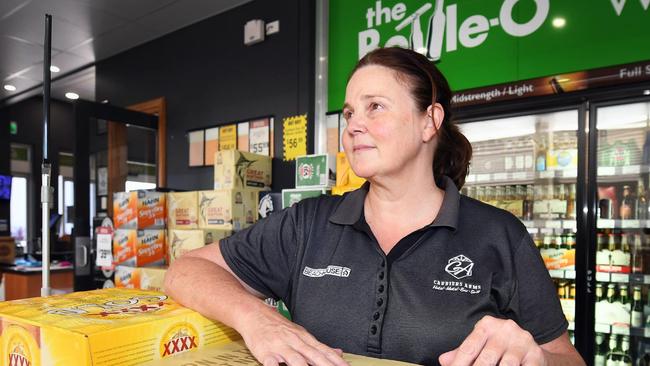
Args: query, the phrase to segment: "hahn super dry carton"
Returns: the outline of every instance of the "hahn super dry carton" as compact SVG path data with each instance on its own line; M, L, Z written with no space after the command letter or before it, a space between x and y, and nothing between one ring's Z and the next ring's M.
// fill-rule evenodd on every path
M0 365L52 366L56 365L77 366L115 366L138 365L190 352L206 346L230 343L240 338L234 330L218 322L212 321L189 309L183 307L160 292L113 288L107 289L72 293L67 295L25 299L0 303Z

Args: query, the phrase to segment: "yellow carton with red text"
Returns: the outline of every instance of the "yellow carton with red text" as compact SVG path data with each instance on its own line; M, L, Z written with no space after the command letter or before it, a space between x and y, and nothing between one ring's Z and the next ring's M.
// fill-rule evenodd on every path
M197 313L181 306L160 292L112 288L43 298L33 298L0 303L0 365L52 366L56 365L77 366L116 366L137 365L178 355L211 345L225 344L240 338L234 330L218 322L211 321Z
M338 152L336 159L336 186L343 187L354 187L355 189L360 187L364 184L366 180L357 176L352 169L346 156L345 152Z
M167 267L133 267L118 265L115 270L115 287L120 288L127 288L144 290L161 291L163 290L164 277L167 270Z

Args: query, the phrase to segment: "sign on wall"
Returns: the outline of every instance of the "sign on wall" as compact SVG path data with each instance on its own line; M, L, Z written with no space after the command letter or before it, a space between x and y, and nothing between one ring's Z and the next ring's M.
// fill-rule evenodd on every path
M285 161L295 160L297 156L307 155L307 115L300 115L298 116L288 117L283 119L283 136L284 154L283 156Z
M647 38L650 21L650 0L502 0L486 1L464 0L404 0L400 1L378 0L362 0L356 1L330 0L328 111L341 110L348 76L358 59L374 48L392 46L408 47L422 53L435 62L448 79L453 90L464 90L530 79L570 73L650 60L650 49Z

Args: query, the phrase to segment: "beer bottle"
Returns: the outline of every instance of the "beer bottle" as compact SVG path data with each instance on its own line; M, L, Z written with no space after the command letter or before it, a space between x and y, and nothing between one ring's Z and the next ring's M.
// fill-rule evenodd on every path
M566 298L566 283L564 282L560 282L558 285L558 296L561 300L562 299Z
M636 213L637 219L642 220L648 220L648 203L646 195L645 187L644 186L643 180L642 178L638 180L637 189Z
M575 243L576 245L575 239L576 241L575 234L576 233L570 232L569 232L566 237L566 245L568 250L576 249L575 248Z
M574 220L576 219L576 212L575 208L576 200L576 184L570 184L569 186L569 190L566 215L567 219Z
M602 283L597 283L596 286L596 302L599 302L605 300L604 292Z
M621 219L634 219L635 207L634 198L632 197L631 190L629 185L623 185L623 196L620 207L619 213Z
M484 186L478 186L476 189L476 196L475 198L480 201L485 202L486 200L486 187Z
M628 287L626 284L621 284L619 287L619 296L620 302L624 308L625 308L629 311L631 307L629 296Z
M569 299L574 299L575 301L576 295L576 284L575 282L571 282L570 284L569 291Z
M618 336L615 334L611 334L609 338L609 344L608 351L605 364L607 366L619 366L618 363L620 359L620 355L621 351L618 347Z
M547 168L546 163L547 151L546 142L546 138L542 137L538 143L537 146L536 157L535 161L536 171L541 172L541 171L545 171Z
M637 232L634 236L634 243L632 247L631 254L631 264L632 268L631 269L632 273L643 273L643 255L641 237Z
M533 220L534 216L534 189L532 185L527 185L526 190L525 197L523 205L523 220Z
M541 237L544 235L539 232L535 232L537 233L533 234L533 241L537 249L540 250L542 249L543 238Z
M632 360L630 355L629 352L630 345L629 344L629 336L622 336L621 345L621 353L619 361L619 365L622 366L632 366Z
M609 285L608 283L607 294L607 302L611 304L612 304L617 301L616 290L615 284L610 283Z
M597 246L598 244L596 256L597 271L602 270L598 267L609 266L610 262L610 254L608 242L608 236L602 232L598 232L597 235Z
M643 315L643 306L641 288L640 286L635 286L633 292L633 299L631 313L631 327L644 327L643 320L644 322Z
M601 333L596 333L595 338L595 359L594 366L605 366L606 354L607 356L606 347L605 334Z

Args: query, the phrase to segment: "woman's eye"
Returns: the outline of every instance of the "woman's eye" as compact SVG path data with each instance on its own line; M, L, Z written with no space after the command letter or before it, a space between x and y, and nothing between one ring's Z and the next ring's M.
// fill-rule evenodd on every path
M378 110L383 108L384 107L380 104L376 103L371 103L370 106L370 110Z
M348 120L349 119L352 117L352 112L348 111L344 111L343 114L344 119Z

